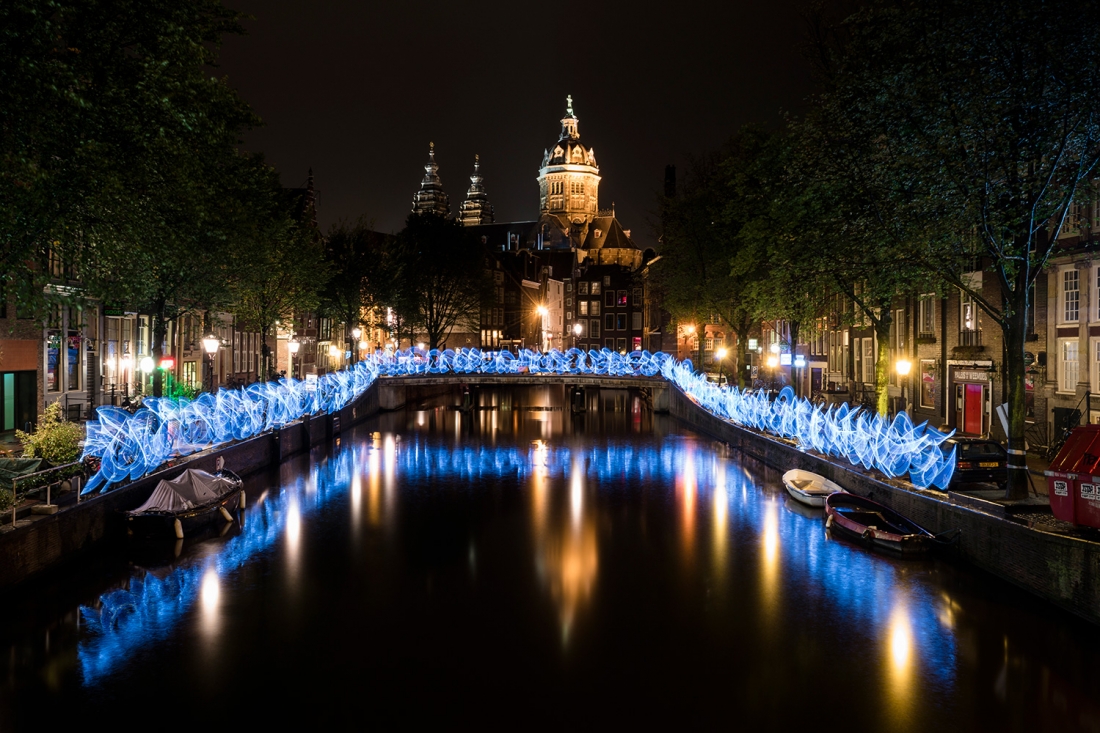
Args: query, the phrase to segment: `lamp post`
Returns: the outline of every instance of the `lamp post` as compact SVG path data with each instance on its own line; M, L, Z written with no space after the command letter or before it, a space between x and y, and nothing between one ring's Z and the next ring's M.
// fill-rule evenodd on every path
M770 372L770 380L769 378L770 385L769 394L775 391L775 371L779 364L779 358L777 354L771 353L766 360L766 364Z
M287 345L289 356L289 370L291 379L295 379L294 364L294 359L301 345L299 341L292 335L290 339L287 343Z
M895 364L895 370L899 377L899 383L902 393L903 410L907 408L907 392L906 388L908 384L908 377L911 371L912 363L906 359L899 359Z
M220 346L220 340L211 332L202 339L203 348L209 358L206 362L207 377L206 381L207 391L214 392L214 358Z
M540 318L539 327L539 350L546 351L547 318L549 312L546 306L541 304L536 307L536 311Z
M715 353L715 361L718 363L719 369L718 383L721 387L723 374L723 366L722 362L729 352L724 348L718 348Z
M577 343L577 339L581 334L582 330L582 326L580 322L576 322L573 326L573 332L574 336L573 341L573 347L576 348Z
M696 332L696 328L694 324L689 324L684 327L684 331L687 336L687 340L689 343L689 347L688 349L689 355L692 350L690 347L690 342Z
M354 345L353 363L359 361L359 354L361 347L359 346L362 330L358 325L351 330L352 341L353 347Z

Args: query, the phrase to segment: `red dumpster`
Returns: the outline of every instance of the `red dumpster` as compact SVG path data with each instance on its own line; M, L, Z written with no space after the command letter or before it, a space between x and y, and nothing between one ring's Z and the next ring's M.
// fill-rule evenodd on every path
M1045 473L1047 478L1050 504L1054 517L1079 525L1100 528L1100 425L1085 425L1074 429Z

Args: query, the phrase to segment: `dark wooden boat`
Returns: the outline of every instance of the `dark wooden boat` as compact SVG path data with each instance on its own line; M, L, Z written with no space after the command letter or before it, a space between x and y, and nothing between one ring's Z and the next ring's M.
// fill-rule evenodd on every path
M125 512L128 535L136 537L158 539L181 539L213 524L231 522L235 511L244 506L243 481L234 472L223 469L214 474L189 468L173 480L161 480L146 503L134 510Z
M828 496L825 501L826 525L832 532L845 536L874 549L906 557L924 556L939 546L949 544L956 538L956 533L949 541L937 536L900 514L872 500L846 493L835 493Z

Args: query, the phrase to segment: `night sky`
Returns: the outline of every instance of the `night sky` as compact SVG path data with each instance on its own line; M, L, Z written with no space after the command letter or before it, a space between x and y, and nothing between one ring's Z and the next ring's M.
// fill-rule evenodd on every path
M650 226L666 165L720 146L742 123L778 124L782 110L798 110L810 89L809 72L797 49L802 36L801 0L645 4L636 2L542 3L498 2L363 2L359 0L226 0L226 4L256 17L246 22L248 36L228 38L222 51L221 70L266 123L246 136L249 149L263 151L288 186L302 186L312 166L322 227L363 215L382 231L400 230L422 176L429 141L435 141L441 178L455 212L465 196L475 152L480 154L486 187L499 221L532 220L538 215L537 172L544 150L557 141L567 93L572 95L583 141L595 149L601 172L600 208L615 206L619 218L643 246L653 242Z

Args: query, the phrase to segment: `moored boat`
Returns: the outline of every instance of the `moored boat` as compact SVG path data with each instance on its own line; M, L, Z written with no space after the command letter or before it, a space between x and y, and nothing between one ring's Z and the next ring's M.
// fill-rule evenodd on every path
M824 506L826 498L831 494L845 491L839 485L815 473L800 469L793 469L786 472L782 477L783 484L790 495L796 500L803 504L813 507L820 507Z
M233 521L233 512L245 505L241 478L231 471L223 469L214 474L189 468L173 480L161 480L148 500L136 509L125 512L128 534L139 537L165 539L180 539L213 523Z
M828 496L825 501L826 525L831 531L861 542L875 549L903 556L919 556L927 554L940 545L950 544L902 515L872 500L846 493L836 493Z

